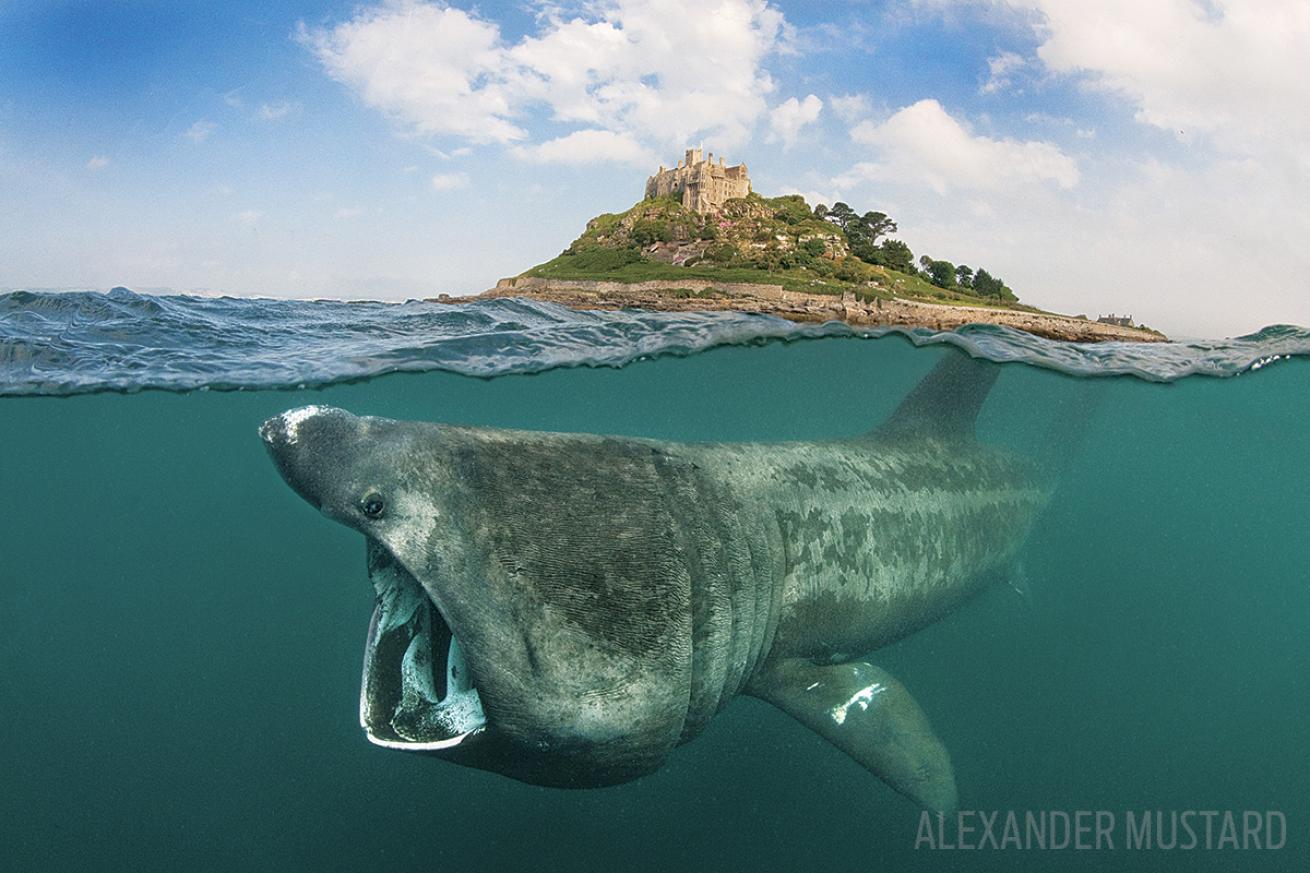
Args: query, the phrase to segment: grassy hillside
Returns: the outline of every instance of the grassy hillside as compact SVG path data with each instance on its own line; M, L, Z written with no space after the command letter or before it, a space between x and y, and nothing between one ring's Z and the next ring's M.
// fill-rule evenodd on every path
M944 288L932 284L910 264L903 271L864 261L852 254L852 241L841 227L817 217L799 195L765 198L753 193L746 198L729 201L721 215L700 215L668 197L642 201L623 213L601 215L589 221L584 233L556 258L527 270L523 275L560 280L745 282L781 285L789 290L834 294L850 291L864 299L898 297L986 306L1013 306L1016 300L977 296L964 287Z

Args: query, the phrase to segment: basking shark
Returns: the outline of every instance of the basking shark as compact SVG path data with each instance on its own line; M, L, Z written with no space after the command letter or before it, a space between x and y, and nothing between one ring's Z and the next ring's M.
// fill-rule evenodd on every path
M281 475L309 504L364 535L376 604L367 638L359 717L368 738L379 746L428 753L537 784L588 788L625 781L657 769L675 747L699 735L714 715L740 693L762 698L795 717L895 788L930 810L951 810L958 800L950 759L920 707L896 678L864 659L868 653L926 626L1008 573L1050 489L1038 467L975 442L974 421L1000 367L952 352L907 396L887 423L868 434L847 439L772 443L683 443L581 434L545 433L390 420L309 405L265 421L260 433Z

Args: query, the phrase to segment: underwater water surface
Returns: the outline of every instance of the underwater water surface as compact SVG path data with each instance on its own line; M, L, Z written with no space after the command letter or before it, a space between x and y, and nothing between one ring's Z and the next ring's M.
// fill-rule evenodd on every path
M841 327L800 329L771 319L574 314L517 302L498 308L200 301L119 293L76 297L20 293L0 296L0 481L0 702L0 869L7 870L897 870L1310 870L1310 678L1310 369L1305 332L1278 327L1244 340L1157 348L1071 347L980 329L959 335L859 336ZM373 600L361 536L317 514L279 479L256 432L261 421L293 407L318 403L389 418L692 441L813 440L863 434L881 422L952 345L1007 362L979 418L978 440L1024 456L1048 453L1052 420L1085 411L1081 446L1067 452L1059 487L1022 550L1026 591L1000 584L924 630L869 656L909 687L951 754L965 810L1279 811L1287 823L1281 850L955 850L916 848L920 810L798 722L754 698L740 697L656 773L610 789L550 789L368 744L358 724L360 665Z

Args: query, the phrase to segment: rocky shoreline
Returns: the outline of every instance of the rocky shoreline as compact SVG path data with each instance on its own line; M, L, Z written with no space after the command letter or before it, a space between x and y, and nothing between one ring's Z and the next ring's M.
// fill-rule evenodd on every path
M1019 310L932 303L897 298L862 301L849 292L839 297L786 290L774 284L710 283L699 280L626 283L588 280L557 280L522 276L499 281L495 287L471 298L442 296L434 302L461 303L474 299L517 297L546 301L581 310L606 310L637 308L658 311L737 311L767 314L799 322L819 322L838 320L857 326L925 327L936 330L953 330L967 324L985 323L1002 325L1051 339L1074 342L1165 342L1168 338L1158 332L1048 313Z

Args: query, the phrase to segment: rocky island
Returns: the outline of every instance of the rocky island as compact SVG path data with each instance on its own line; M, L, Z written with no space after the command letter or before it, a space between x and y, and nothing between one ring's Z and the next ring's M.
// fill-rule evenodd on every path
M907 244L893 237L897 224L883 212L859 213L843 202L812 207L799 195L765 198L752 191L745 164L731 166L690 148L673 169L661 168L647 180L644 199L623 213L601 215L589 221L583 234L556 258L501 281L477 298L518 297L548 301L578 309L729 310L762 313L804 322L839 320L862 326L926 327L945 331L976 323L999 324L1064 341L1166 341L1163 334L1114 315L1097 320L1046 312L1023 304L1004 282L987 271L926 256L916 259ZM437 302L464 302L471 298L441 296Z

